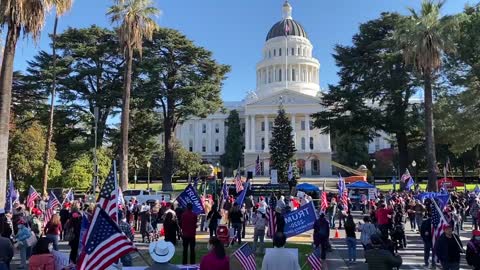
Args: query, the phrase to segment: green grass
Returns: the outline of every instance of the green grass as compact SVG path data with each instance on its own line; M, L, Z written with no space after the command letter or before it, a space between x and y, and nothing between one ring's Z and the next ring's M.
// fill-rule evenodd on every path
M291 244L287 243L286 248L298 248L299 260L300 266L303 266L306 262L307 255L311 253L312 249L311 245L307 244ZM240 247L236 244L232 247L233 246L226 248L226 252L230 259L231 269L242 269L238 261L232 256L233 252ZM197 264L200 263L201 258L208 252L206 243L202 242L201 243L197 242L195 249L196 253L196 260ZM182 264L182 255L183 249L181 243L177 243L176 250L175 254L171 261L172 264ZM261 267L264 254L256 254L256 261L257 269L260 269ZM134 266L144 266L145 262L140 258L138 257L134 259ZM147 250L143 251L142 249L142 255L151 263L151 259ZM265 248L269 248L272 247L271 241L270 243L265 243Z
M393 190L393 184L383 184L381 185L376 185L377 188L381 191L386 191ZM477 184L467 184L467 190L469 191L473 191L476 185ZM427 184L420 184L420 190L422 190L422 191L426 189ZM463 186L456 189L462 191L464 190ZM398 183L396 186L397 190L400 187Z
M145 183L137 183L135 186L133 183L129 183L129 189L147 189L147 184ZM179 191L183 191L187 185L187 183L173 183L173 188L175 192ZM158 191L162 189L162 184L160 183L151 183L149 187L153 189L152 190Z

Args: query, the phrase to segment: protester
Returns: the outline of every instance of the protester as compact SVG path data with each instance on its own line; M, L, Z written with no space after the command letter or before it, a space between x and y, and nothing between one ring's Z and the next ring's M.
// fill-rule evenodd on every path
M480 230L474 230L472 234L472 239L468 242L467 246L466 255L466 260L468 264L474 268L474 270L480 270Z
M21 261L20 266L16 268L18 269L26 269L27 253L28 246L27 241L27 239L31 236L31 232L29 228L25 226L25 221L22 219L20 219L17 224L18 226L18 231L15 237L15 239L17 242L18 247L20 251L20 255Z
M183 255L182 260L183 264L187 264L188 252L188 248L190 248L190 264L195 264L195 256L196 234L197 222L198 218L196 214L192 212L193 207L192 203L187 203L187 207L186 211L182 215L182 224L181 224L183 244Z
M380 235L375 234L371 236L371 248L366 250L365 254L365 258L368 265L368 270L391 270L402 265L402 259L400 256L396 256L384 248L384 244Z
M51 240L53 243L53 249L57 251L58 251L59 236L60 236L62 230L62 226L60 221L60 217L56 214L55 213L45 227L44 232L47 238Z
M166 214L163 226L165 237L165 241L171 242L175 247L177 243L177 234L178 234L180 230L175 216L170 212Z
M207 216L207 219L209 223L208 225L210 237L211 239L214 235L217 236L216 233L216 232L218 225L218 224L222 217L219 211L218 210L218 205L215 203L210 211Z
M241 211L240 211L238 203L234 202L232 210L228 213L229 217L229 220L232 225L232 227L235 232L236 237L239 245L241 245L242 225L242 221L243 217ZM267 208L263 208L261 209L265 209Z
M80 234L82 218L80 214L77 212L73 212L69 220L66 222L65 227L64 240L67 240L69 245L71 249L70 254L70 261L74 263L76 263L78 254L78 248L80 240Z
M282 209L278 207L277 206L275 210L276 224L276 232L284 232L285 222L285 221L284 217L282 213ZM289 210L289 207L286 207L286 212L290 211Z
M5 209L1 207L0 212L0 228L1 236L6 237L4 238L12 239L13 233L13 226L10 217L5 213Z
M470 206L470 214L472 218L472 222L473 228L474 230L478 230L479 228L478 224L479 226L478 216L480 212L480 199L476 198L477 199L473 200Z
M352 216L350 212L348 215L345 223L346 241L348 248L348 252L349 262L356 262L356 235L355 230L356 232L356 226Z
M122 211L119 211L118 215L119 223L119 227L124 234L132 241L134 240L134 236L132 232L132 228L130 224L126 222L128 221L127 220ZM133 262L132 261L132 256L129 254L125 254L121 259L122 265L128 267L132 266Z
M11 241L10 238L4 237L4 235L0 236L0 258L2 258L0 261L0 270L10 270L10 263L13 257L14 253L13 246Z
M324 260L326 259L326 255L330 233L329 224L325 217L326 216L322 213L319 218L315 221L314 226L313 238L314 240L314 246L316 249L321 248L321 259Z
M390 224L390 219L393 213L392 209L386 207L385 203L382 201L380 201L380 205L376 212L376 216L378 224L378 227L382 235L383 240L384 239L388 239L388 232Z
M327 214L328 220L330 224L330 228L333 229L335 229L335 220L337 212L337 204L335 199L333 197L331 201L331 202L328 208L327 209Z
M62 228L65 228L65 225L70 218L70 203L66 202L68 203L64 203L62 208L59 212L60 220ZM60 237L63 241L64 240L63 236L64 232L62 230L60 233Z
M281 232L277 232L273 238L273 244L274 248L267 253L265 255L262 262L262 270L301 270L298 262L298 258L288 251L284 249L286 242L286 238L285 234Z
M171 242L167 242L163 240L158 241L150 243L149 248L149 253L151 257L154 262L153 265L144 270L180 270L180 268L174 265L169 263L173 257L175 253L175 247Z
M431 251L433 251L432 243L431 224L431 219L432 218L428 217L423 220L422 225L420 229L420 235L422 239L424 246L424 266L427 267L429 266L429 260ZM432 266L436 265L435 261L433 257L433 252L432 254Z
M229 256L227 256L225 250L224 246L217 237L213 237L209 239L208 247L209 253L202 257L200 264L200 270L208 270L212 269L219 270L230 270L230 265Z
M460 239L457 235L453 234L453 229L451 225L447 224L444 228L444 232L435 243L435 252L436 256L440 262L443 270L458 270L460 266L460 255L462 251L462 245Z
M35 208L32 210L31 225L31 230L33 231L37 238L40 238L42 234L42 229L43 225L41 220L40 218L42 214L41 210Z
M255 211L254 216L253 214L252 222L254 226L254 234L253 239L254 237L253 249L256 253L256 249L258 240L260 240L260 252L263 252L265 232L267 224L267 219L265 210L261 209L263 210L259 210Z
M254 199L252 195L249 195L245 200L245 205L248 217L249 217L248 222L251 226L252 222L253 212L254 203Z
M33 255L29 258L29 265L28 270L55 270L55 260L53 254L51 254L52 245L52 241L49 239L44 237L39 239L33 251Z
M367 247L367 246L371 244L371 236L377 233L378 233L378 231L376 227L371 222L370 216L366 216L363 218L364 224L360 224L360 221L359 224L359 231L361 232L360 241L365 251Z

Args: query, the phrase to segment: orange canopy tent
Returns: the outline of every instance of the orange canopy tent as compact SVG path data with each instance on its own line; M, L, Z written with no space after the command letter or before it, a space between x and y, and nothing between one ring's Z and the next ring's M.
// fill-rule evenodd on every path
M438 184L438 188L440 188L444 186L444 184L446 188L464 187L465 184L461 182L455 180L451 178L442 178L437 182Z

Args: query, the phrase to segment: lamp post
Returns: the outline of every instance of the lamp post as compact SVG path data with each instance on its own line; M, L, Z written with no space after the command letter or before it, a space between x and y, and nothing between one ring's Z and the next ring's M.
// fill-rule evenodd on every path
M151 163L149 160L147 163L147 170L148 168L147 173L147 189L150 190L150 171Z
M137 162L137 158L135 157L133 158L134 164L134 189L136 189L137 177L137 171L138 167Z
M413 168L413 177L415 180L416 170L416 166L417 164L415 160L413 160L411 164Z

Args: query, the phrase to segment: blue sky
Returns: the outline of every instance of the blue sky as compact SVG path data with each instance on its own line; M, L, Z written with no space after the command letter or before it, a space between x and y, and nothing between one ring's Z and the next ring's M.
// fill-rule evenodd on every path
M163 12L157 19L159 25L179 30L196 43L212 51L215 59L221 63L230 65L232 69L222 91L222 96L225 101L243 100L246 92L255 88L255 65L259 61L267 32L273 24L281 19L282 0L154 0L157 7ZM336 75L337 70L332 55L334 44L349 44L353 34L357 32L359 24L378 17L381 12L387 11L405 13L407 7L419 7L421 0L290 0L293 10L293 18L303 25L314 47L314 55L321 63L320 79L322 88L326 89L328 84L335 84L338 79ZM73 9L59 21L59 32L68 27L87 27L94 24L106 27L112 27L104 13L113 1L105 0L75 0ZM28 62L40 49L49 50L48 33L52 33L53 23L53 16L49 16L41 38L36 44L32 41L23 39L19 42L15 62L15 69L24 70ZM473 3L477 1L450 0L445 3L444 14L451 14L461 12L466 3Z

